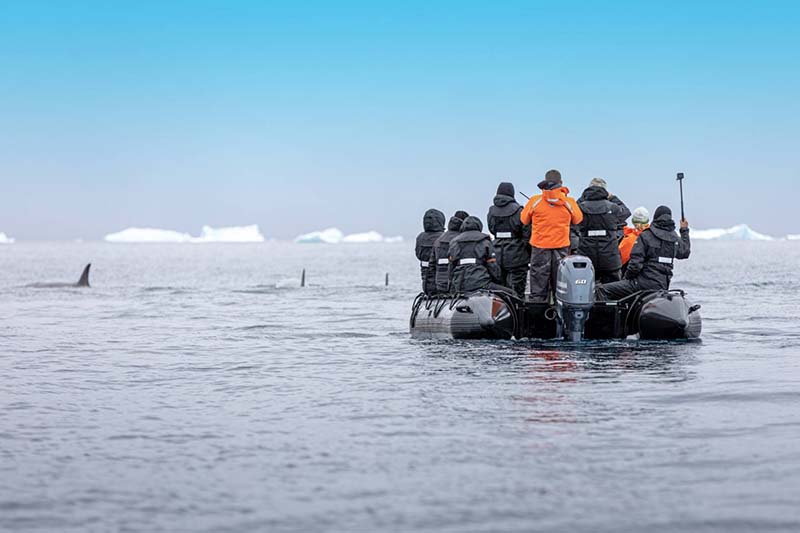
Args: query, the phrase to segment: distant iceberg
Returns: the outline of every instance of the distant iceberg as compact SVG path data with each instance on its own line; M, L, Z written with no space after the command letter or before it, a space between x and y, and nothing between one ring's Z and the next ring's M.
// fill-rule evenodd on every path
M342 242L347 243L380 243L385 241L384 237L379 233L375 231L370 231L363 233L359 233L348 235L342 239Z
M200 243L220 242L235 243L257 243L266 241L264 237L260 232L258 225L247 225L249 226L213 228L209 226L203 226L200 238L192 238L191 242Z
M725 240L748 241L773 241L773 237L756 232L744 224L740 224L727 229L691 230L691 238L695 240Z
M800 235L787 235L786 239L790 241L800 241Z
M192 238L190 234L169 230L150 228L140 228L132 227L115 233L107 234L104 238L105 242L120 243L184 243L191 242Z
M4 232L0 232L0 244L13 244L15 241L15 239L7 236Z
M170 230L150 228L140 228L132 227L119 232L106 235L104 241L114 243L217 243L226 242L233 243L256 242L264 242L264 237L260 232L257 225L215 228L208 226L203 226L200 237L193 237L189 234Z
M329 228L324 230L311 232L306 234L303 234L295 238L295 242L305 244L314 243L337 244L341 242L344 238L342 231L337 228Z
M337 244L343 243L347 244L370 243L398 243L403 242L403 237L385 237L377 231L370 231L362 233L349 234L345 236L342 231L337 228L329 228L324 230L312 232L298 236L294 242L303 244L314 243Z

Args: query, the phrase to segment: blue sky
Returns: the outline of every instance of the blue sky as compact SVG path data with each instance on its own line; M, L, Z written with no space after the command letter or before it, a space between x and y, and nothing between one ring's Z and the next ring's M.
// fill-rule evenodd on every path
M576 196L593 176L602 176L630 206L678 205L675 171L687 173L688 216L695 227L729 226L742 221L771 234L800 233L792 192L800 179L800 2L409 1L405 2L273 2L251 1L74 2L32 0L3 3L0 21L0 230L19 239L93 239L132 225L198 232L201 225L259 224L266 235L283 238L334 224L349 232L376 229L387 234L415 235L424 209L434 206L449 212L461 207L484 216L499 180L508 178L529 195L546 169L559 167Z

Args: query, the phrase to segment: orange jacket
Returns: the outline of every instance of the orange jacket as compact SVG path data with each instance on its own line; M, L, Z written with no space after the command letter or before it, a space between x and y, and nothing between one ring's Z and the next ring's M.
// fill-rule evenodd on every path
M625 227L624 230L624 236L619 245L619 248L622 260L622 264L625 265L629 262L632 250L639 236L643 230L639 230L635 228Z
M520 218L523 224L532 224L532 231L530 243L533 247L544 249L556 249L570 246L570 225L579 224L583 219L583 214L574 199L567 196L569 189L563 186L550 190L543 190L541 194L530 198L525 207L520 214Z

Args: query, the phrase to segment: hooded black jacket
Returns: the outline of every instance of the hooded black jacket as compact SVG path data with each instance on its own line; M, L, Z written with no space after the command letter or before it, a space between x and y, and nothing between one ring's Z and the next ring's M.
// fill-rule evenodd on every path
M680 238L675 232L675 223L672 219L671 214L663 214L654 219L650 227L641 233L632 250L631 257L625 277L630 280L635 280L641 290L668 290L673 274L674 259L688 259L691 251L689 228L680 230Z
M423 289L426 294L433 294L435 291L435 269L429 267L429 262L434 242L441 236L444 230L445 216L441 211L434 209L429 209L425 214L423 220L423 227L424 231L417 236L416 241L415 253L417 258L420 262L421 272L421 276L423 283Z
M449 250L451 274L451 292L464 293L486 288L489 288L492 283L500 281L500 270L496 262L495 251L489 235L482 233L482 222L476 217L470 216L463 222L460 234L451 241Z
M487 215L488 230L495 238L494 245L497 256L498 265L504 269L512 269L528 265L531 251L530 246L531 226L521 224L520 215L523 208L517 203L513 197L498 193L495 197Z
M447 229L435 242L432 248L432 252L430 262L431 266L435 265L435 285L437 293L444 294L449 292L450 276L450 269L449 252L450 244L460 233L463 220L455 216L450 218Z
M618 231L620 219L623 213L620 207L609 199L607 191L603 187L591 186L585 190L578 203L585 217L577 229L580 237L578 253L589 257L598 272L612 272L622 268L622 263L618 245Z

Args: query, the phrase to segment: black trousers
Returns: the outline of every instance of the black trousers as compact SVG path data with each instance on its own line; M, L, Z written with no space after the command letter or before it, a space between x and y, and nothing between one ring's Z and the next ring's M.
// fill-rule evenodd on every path
M526 287L528 270L528 265L523 265L519 267L509 268L501 268L501 275L503 280L503 284L514 292L520 298L524 297Z
M596 290L598 299L602 301L617 301L633 294L641 290L637 282L633 280L623 280L615 282L601 285Z
M555 292L558 270L561 259L566 258L569 252L569 247L554 249L544 249L533 247L532 249L530 267L530 293L532 301L549 303Z
M608 284L622 280L621 270L615 270L611 271L597 271L595 274L595 279L597 283Z

